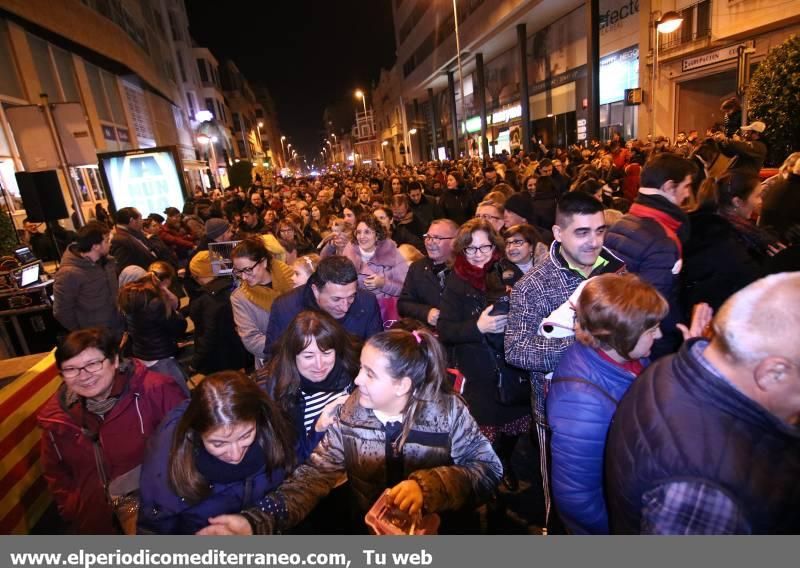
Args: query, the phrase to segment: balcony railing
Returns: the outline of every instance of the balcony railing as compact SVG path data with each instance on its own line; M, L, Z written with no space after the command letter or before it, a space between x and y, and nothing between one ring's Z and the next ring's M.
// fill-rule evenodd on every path
M711 33L711 0L703 0L680 11L683 21L681 25L676 31L662 35L659 42L660 51L668 51L693 42L710 37Z

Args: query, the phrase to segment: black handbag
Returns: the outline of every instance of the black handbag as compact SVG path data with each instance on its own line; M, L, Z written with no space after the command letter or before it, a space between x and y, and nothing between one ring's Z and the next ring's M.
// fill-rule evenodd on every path
M504 354L494 350L484 336L484 342L492 357L495 369L496 379L496 396L497 400L501 405L508 406L513 406L530 405L531 401L531 387L529 373L525 370L510 366L505 361Z

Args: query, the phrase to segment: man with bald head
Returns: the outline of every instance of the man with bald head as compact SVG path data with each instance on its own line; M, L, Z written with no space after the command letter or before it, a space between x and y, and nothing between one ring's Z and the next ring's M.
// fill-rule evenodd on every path
M678 353L654 362L636 381L619 404L609 433L605 467L606 492L613 533L685 534L797 534L800 530L800 340L800 272L771 275L737 292L723 304L713 322L713 340L696 339L686 342Z

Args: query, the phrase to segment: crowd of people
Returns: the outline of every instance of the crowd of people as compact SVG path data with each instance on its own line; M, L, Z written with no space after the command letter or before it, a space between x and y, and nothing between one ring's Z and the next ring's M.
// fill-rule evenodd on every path
M318 177L255 179L251 187L197 192L184 206L145 217L134 206L120 208L111 223L96 219L81 227L56 272L54 314L68 332L55 354L64 383L40 414L44 474L62 517L79 533L248 534L307 530L315 510L342 493L352 513L338 519L349 532L364 532L363 515L383 493L405 515L439 514L443 533L487 530L474 513L481 507L497 507L497 491L514 496L520 480L511 456L524 435L538 453L546 529L573 534L644 533L776 533L800 531L800 343L795 340L800 321L800 152L788 157L776 176L762 183L764 124L757 122L736 132L680 135L675 143L613 140L566 148L535 147L534 152L367 170L334 169ZM213 243L232 243L230 257L220 264ZM181 363L179 353L192 341L190 361Z

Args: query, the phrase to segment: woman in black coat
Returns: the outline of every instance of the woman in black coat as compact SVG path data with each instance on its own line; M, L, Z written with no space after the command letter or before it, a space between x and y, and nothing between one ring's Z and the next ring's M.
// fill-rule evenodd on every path
M750 219L760 211L762 186L758 177L747 173L732 171L716 181L712 178L704 180L698 196L700 204L697 210L690 214L690 237L683 250L684 265L682 270L685 305L690 306L700 302L706 302L716 311L728 297L764 275L764 265L769 257L773 240L769 234L755 225Z
M506 365L503 350L503 334L507 321L507 292L502 280L500 264L505 244L502 238L486 220L472 219L460 228L454 243L455 261L452 272L448 277L443 295L438 323L439 336L449 352L451 365L463 373L466 379L464 395L472 414L504 464L504 481L511 490L516 489L517 484L510 462L517 437L529 430L531 423L530 399L522 399L509 404L501 404L498 395L498 380L501 373L505 379L516 380L525 373ZM490 315L495 303L498 315Z

